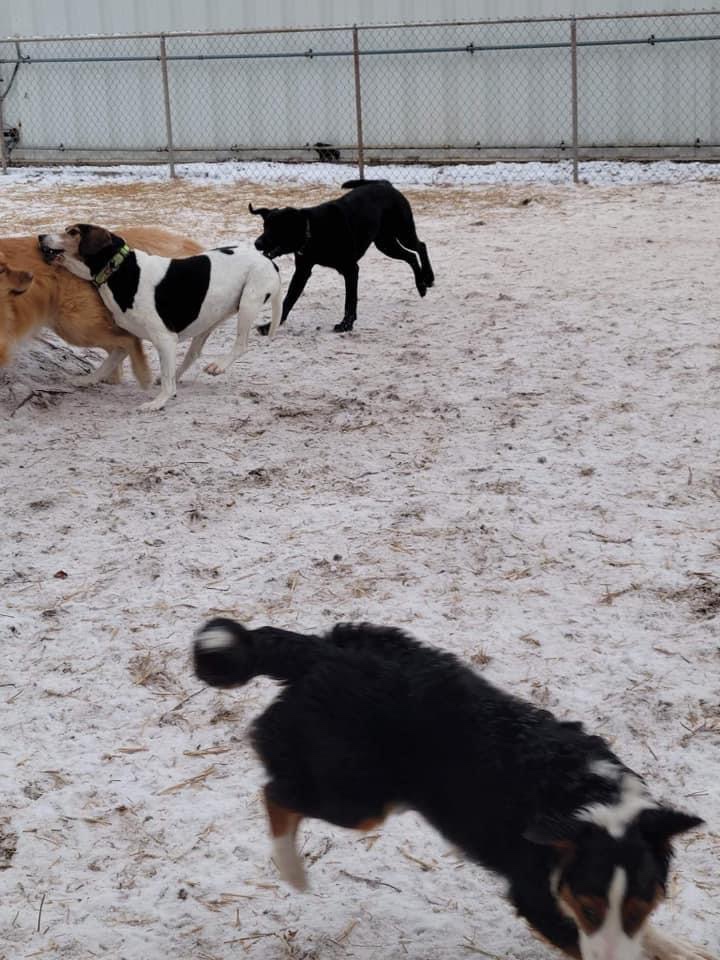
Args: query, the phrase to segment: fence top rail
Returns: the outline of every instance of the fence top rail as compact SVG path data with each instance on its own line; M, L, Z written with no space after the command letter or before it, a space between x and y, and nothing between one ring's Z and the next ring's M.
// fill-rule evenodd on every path
M229 36L331 32L366 31L413 28L494 26L514 24L568 23L586 21L612 21L711 16L720 17L718 8L687 11L667 11L546 16L542 17L525 17L466 20L454 20L403 22L390 22L379 24L350 24L338 26L306 26L199 31L195 30L181 31L62 35L32 36L0 36L0 43L26 43L86 41L108 41L138 39L168 39L190 37L206 38L210 37Z

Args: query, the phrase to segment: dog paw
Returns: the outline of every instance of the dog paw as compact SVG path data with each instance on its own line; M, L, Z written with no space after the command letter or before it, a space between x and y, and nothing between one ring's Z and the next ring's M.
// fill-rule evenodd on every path
M209 374L213 376L217 376L225 372L225 367L213 362L212 362L204 367L204 371Z
M293 835L287 834L273 838L273 860L279 873L283 880L295 889L301 892L307 890L309 885L303 859L295 847L295 839Z
M299 892L306 892L309 888L309 883L305 870L301 868L295 873L286 875L282 877L289 885Z
M164 408L168 398L159 397L154 400L141 404L138 408L138 412L153 412L161 410Z
M70 382L73 386L82 388L90 386L96 385L98 381L94 373L84 375L70 378Z
M345 319L334 326L333 329L334 332L349 332L353 330L354 320L349 320Z
M417 284L417 289L419 294L421 298L425 297L427 292L427 286L423 283L419 284Z

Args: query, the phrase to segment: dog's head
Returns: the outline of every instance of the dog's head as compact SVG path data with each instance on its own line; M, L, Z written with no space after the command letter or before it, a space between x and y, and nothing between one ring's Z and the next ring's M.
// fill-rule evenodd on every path
M9 263L4 255L0 252L0 367L9 363L11 347L17 336L15 324L16 312L13 308L15 299L27 291L33 282L33 272L18 269Z
M0 252L0 296L3 300L21 295L27 291L33 281L33 273L31 272L19 269L9 263L4 255Z
M664 897L672 852L671 841L673 837L702 824L700 818L670 808L640 803L636 792L629 800L626 793L618 804L588 808L565 822L540 822L525 832L526 839L554 849L558 861L552 875L552 891L561 912L576 924L582 960L640 960L642 953L642 931L651 912Z
M260 208L253 208L251 202L248 209L253 215L260 216L263 221L263 234L255 240L255 248L271 259L281 255L295 253L301 249L307 240L307 215L301 210L290 207L276 209Z
M39 235L38 240L43 258L49 263L59 262L71 272L84 279L91 279L123 244L122 238L97 225L77 223L67 227L63 232Z

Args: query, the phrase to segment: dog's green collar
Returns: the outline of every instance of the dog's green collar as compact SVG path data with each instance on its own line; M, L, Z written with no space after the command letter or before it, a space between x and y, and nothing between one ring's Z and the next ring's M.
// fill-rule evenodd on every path
M123 246L115 253L111 259L92 279L93 285L98 288L109 280L110 278L119 268L131 251L127 244L123 244Z

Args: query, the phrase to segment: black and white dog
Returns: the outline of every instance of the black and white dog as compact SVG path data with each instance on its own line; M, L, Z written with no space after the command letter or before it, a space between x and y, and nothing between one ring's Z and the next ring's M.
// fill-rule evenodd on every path
M435 281L425 244L418 240L411 207L406 197L385 180L354 180L341 185L350 193L314 207L270 209L249 207L251 213L263 217L263 233L255 242L255 247L271 259L284 254L295 254L295 267L282 308L281 324L285 320L302 292L315 265L333 268L343 276L345 281L345 303L343 320L333 327L336 332L351 331L355 322L357 310L358 262L373 242L380 252L391 258L404 261L412 268L418 292L422 298Z
M116 323L136 336L151 341L158 351L161 370L161 391L155 399L141 406L140 410L159 410L175 395L177 382L199 355L210 333L226 319L237 313L237 333L233 350L223 359L206 367L207 372L216 375L221 373L248 348L248 334L262 306L270 299L272 307L271 336L277 328L281 312L281 286L277 268L266 257L244 247L226 246L181 259L169 259L129 248L122 237L96 225L74 224L61 233L39 235L40 248L46 259L59 261L73 274L93 282ZM179 339L193 339L176 375L177 344Z
M658 932L646 920L665 893L673 837L703 823L699 818L654 801L642 779L619 760L602 738L587 734L579 723L558 721L553 715L494 687L452 655L420 644L397 629L366 625L338 625L326 636L307 636L269 627L251 630L223 617L208 622L195 637L194 660L197 677L216 687L241 686L257 675L267 675L286 685L282 694L254 721L250 738L268 773L265 797L276 863L284 879L300 890L306 886L304 865L294 842L299 823L308 816L353 829L375 828L393 809L414 809L464 853L509 881L509 899L537 933L573 957L585 960L639 960L643 952L659 960L714 960L709 952Z

